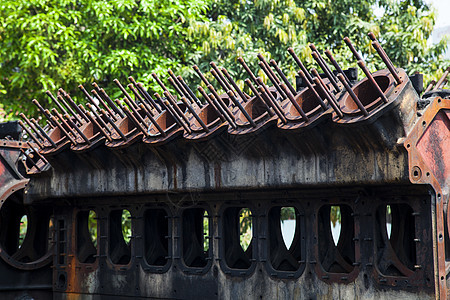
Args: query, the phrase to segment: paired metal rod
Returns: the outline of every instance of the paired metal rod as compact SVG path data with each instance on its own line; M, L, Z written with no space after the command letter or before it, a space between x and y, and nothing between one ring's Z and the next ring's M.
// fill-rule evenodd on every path
M194 117L199 123L204 130L204 131L208 133L210 131L209 129L203 121L198 115L188 102L186 98L185 97L181 97L181 101L186 105L188 109Z
M376 91L379 95L384 103L387 103L388 101L385 95L378 84L376 82L374 78L362 60L361 62L361 60L357 62L358 66L362 69L369 81L372 86Z
M356 59L357 61L362 60L362 58L356 50L351 42L351 41L347 36L346 38L345 36L344 41L348 47L351 51L353 55Z
M306 122L310 121L309 120L309 119L303 110L297 102L294 97L290 92L287 87L283 82L281 85L282 88L286 93L289 99L295 108L305 121Z
M268 77L269 79L280 94L280 96L284 99L288 98L287 97L287 96L281 88L277 81L272 75L270 71L268 71L266 65L262 62L260 61L258 64L263 71Z
M313 80L316 86L320 88L325 96L329 104L333 109L335 111L339 118L343 118L343 114L338 106L338 105L332 98L327 88L323 85L323 80L322 82L319 78L315 77Z
M239 95L243 102L247 102L247 97L238 86L236 83L225 68L222 68L221 70L222 72L228 80L232 85L234 88L234 89L238 94Z
M247 65L242 57L238 57L237 60L242 66L247 73L250 77L252 81L256 84L258 84L256 76L253 73Z
M42 127L39 125L37 121L33 118L31 120L35 126L41 133L45 138L47 140L48 140L51 145L56 148L57 147L56 143L52 140Z
M379 41L373 41L372 44L380 56L394 78L397 84L401 84L403 82L402 81L398 75L396 69L392 63L389 58L386 54L381 46L378 42Z
M100 111L100 107L98 105L87 91L84 87L83 85L79 85L78 87L84 94L90 103L92 103L97 110Z
M274 79L277 84L279 85L281 83L279 79L278 79L276 75L272 70L267 62L264 58L261 53L258 53L257 55L258 59L262 62L267 70L271 75Z
M156 128L160 133L161 135L166 136L166 134L165 132L149 112L149 111L142 103L138 105L141 107L139 108L144 111L146 115L151 122Z
M269 98L270 98L274 108L275 106L279 112L284 115L284 113L279 103L278 102L271 93L267 86L264 83L260 77L259 78L258 76L257 81L258 86L262 86L265 92Z
M237 100L232 92L232 91L228 90L227 93L230 98L238 108L243 114L247 120L251 125L252 127L256 127L257 126L251 117L248 113L243 107L239 101Z
M180 82L184 88L188 93L188 94L193 102L194 103L195 103L200 109L203 105L199 99L198 99L190 88L181 76L177 76L177 78Z
M168 92L164 92L164 95L180 117L184 120L185 123L189 125L190 124L188 119L184 113L179 107L177 103L173 99L169 97L169 93Z
M61 131L68 139L71 143L75 145L77 144L76 142L70 135L57 120L54 116L50 115L50 117L52 120Z
M211 97L208 95L206 93L202 87L200 86L197 88L199 91L210 105L213 104L212 106L218 111L220 118L221 116L222 121L227 121L234 129L235 127L235 125L233 121L230 117L224 110L222 106L218 103L216 99L212 98L214 97L211 93Z
M337 83L334 78L334 76L329 72L327 66L326 68L324 64L322 61L319 57L317 52L312 52L312 55L320 67L324 72L326 77L328 78L330 82L333 86L337 92L339 92L341 91Z
M91 144L90 140L86 137L82 131L78 128L71 119L69 115L67 114L66 113L65 118L66 118L69 125L72 128L76 130L79 136L89 145Z
M296 91L291 84L285 75L282 71L277 64L275 60L271 59L270 62L270 64L274 67L278 74L282 79L283 81L287 86L292 93L294 94L298 93Z
M304 72L300 70L298 73L303 79L307 84L309 89L310 89L319 103L323 110L326 110L327 108L326 104L324 102L320 96L317 92L316 90L306 77Z
M142 92L145 97L152 107L153 106L160 114L163 110L162 111L163 104L161 103L160 102L158 106L158 104L150 95L144 87L143 84L138 82L137 85L137 86Z
M53 124L53 126L56 126L56 124L54 124L50 117L50 114L47 114L46 110L42 107L36 99L34 99L33 98L32 103L36 105L37 107L44 115L51 124Z
M330 50L327 49L325 52L326 55L338 73L344 74L343 75L344 77L350 86L351 83L347 76L346 76L344 72L341 68L337 62L334 58Z
M223 75L220 71L216 64L214 62L210 62L210 66L213 68L216 73L220 78L221 81L225 84L226 88L225 90L227 91L229 90L233 91L232 87L227 81Z
M97 92L96 90L92 90L91 92L99 101L109 114L111 118L115 121L119 120L118 119L115 114L109 107L105 102L100 96ZM102 110L101 108L100 111Z
M442 84L446 79L450 71L450 67L448 67L444 72L443 74L436 84L436 88L440 88ZM444 84L445 86L445 83Z
M293 58L294 60L300 68L302 72L303 71L306 76L306 78L311 82L309 83L313 83L313 80L311 76L306 68L297 56L294 51L293 48L289 47L287 50Z
M257 99L262 103L263 103L266 109L266 110L271 117L275 115L275 114L272 110L270 105L267 104L265 100L264 100L260 94L253 85L249 79L246 79L245 83L247 84L254 94Z
M337 79L336 77L333 73L328 65L325 61L322 56L313 43L312 42L309 46L313 53L316 53L320 62L319 66L320 65L324 65L322 66L325 67L326 71L324 70L325 73L329 73L335 82L337 81Z
M45 140L45 139L42 135L35 127L33 123L22 113L19 114L19 115L27 124L36 134L41 140Z
M39 147L39 148L43 149L44 147L37 137L35 136L34 135L25 125L21 120L18 120L19 124L27 133L36 143Z
M217 93L212 85L211 84L206 87L209 89L219 105L223 108L224 111L228 116L231 122L230 124L232 124L233 128L237 128L237 125L236 125L234 116L227 106L220 97Z
M360 101L352 89L347 83L342 75L343 74L338 74L338 77L344 85L345 88L351 97L362 113L366 116L368 115L368 113L364 106Z
M283 114L267 94L267 93L263 86L259 85L258 88L259 91L266 104L272 107L274 111L277 115L280 120L285 124L287 123L287 120Z
M109 135L100 125L95 118L91 116L89 112L86 111L84 107L80 104L79 103L79 108L85 112L86 116L90 119L91 123L97 127L105 138L108 139L109 142L112 142L112 138Z
M147 133L148 127L140 114L137 109L135 109L131 104L131 107L129 102L125 97L124 100L131 110L133 118L137 120L139 124L140 127L141 123L144 127L143 129L146 129L143 131L145 131L144 135L148 136L148 131ZM139 107L138 108L139 110Z
M109 135L113 133L98 113L95 111L90 103L86 103L87 106L91 111L94 115L96 119L103 128L108 131ZM103 109L99 109L100 113L102 110Z
M126 142L127 140L127 138L123 133L118 127L115 123L107 114L105 110L101 109L101 112L103 116L111 125L116 132L121 138L122 139Z

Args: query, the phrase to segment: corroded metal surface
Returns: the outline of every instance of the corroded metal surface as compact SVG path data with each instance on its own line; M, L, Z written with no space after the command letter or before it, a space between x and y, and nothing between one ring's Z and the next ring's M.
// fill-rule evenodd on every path
M95 82L91 93L79 86L89 103L80 106L61 88L55 96L47 92L56 108L45 108L33 99L47 122L44 127L23 115L22 126L31 142L7 141L0 145L0 187L2 194L0 212L0 277L0 293L9 297L17 296L26 283L30 294L61 299L81 298L220 299L391 299L396 298L421 299L446 298L450 256L449 219L447 212L449 191L450 103L442 86L445 78L429 88L421 98L404 70L395 68L371 33L374 47L388 68L371 73L349 40L345 39L365 76L361 81L343 71L328 50L326 54L336 70L332 71L314 45L310 45L313 57L323 72L307 71L292 49L287 49L300 69L299 75L306 87L295 89L275 62L258 55L259 66L269 79L268 84L256 77L242 59L237 59L249 77L245 82L249 90L240 89L227 70L211 62L213 83L195 66L195 70L207 88L198 87L199 95L183 79L169 70L169 83L178 95L171 93L162 80L153 74L162 91L151 96L144 86L131 77L128 87L114 80L125 98L114 101ZM286 245L280 225L283 208L291 209L294 230L292 246ZM243 217L252 235L245 247L241 242ZM28 217L29 228L24 238L20 238L20 220L24 214ZM340 219L341 229L336 242L331 224L337 214ZM130 232L122 226L128 217ZM14 285L16 278L26 279Z

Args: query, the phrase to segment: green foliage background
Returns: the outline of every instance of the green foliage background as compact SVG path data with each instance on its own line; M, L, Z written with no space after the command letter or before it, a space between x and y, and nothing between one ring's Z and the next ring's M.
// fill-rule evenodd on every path
M50 103L43 93L48 89L54 92L62 87L80 102L85 102L77 88L78 84L88 86L95 80L113 97L119 97L120 93L111 81L116 78L125 83L130 74L140 81L152 91L161 92L151 77L152 71L167 78L166 70L170 68L194 85L201 83L190 66L197 63L203 72L209 71L209 62L213 60L228 69L242 87L246 76L235 59L242 55L252 69L267 80L262 72L258 71L256 54L260 52L267 58L274 58L293 81L297 68L285 50L291 45L308 67L315 67L307 44L313 42L320 49L330 48L344 68L356 65L342 39L348 35L361 51L371 70L384 67L374 51L366 34L371 30L375 33L396 65L405 68L411 74L417 71L425 73L425 81L439 77L449 62L442 59L447 40L430 47L427 42L434 25L435 13L423 0L302 0L126 0L99 1L95 0L3 0L0 4L0 105L9 118L17 118L18 113L24 111L29 115L37 113L30 101L35 98L48 107ZM374 15L374 9L386 12L380 16Z

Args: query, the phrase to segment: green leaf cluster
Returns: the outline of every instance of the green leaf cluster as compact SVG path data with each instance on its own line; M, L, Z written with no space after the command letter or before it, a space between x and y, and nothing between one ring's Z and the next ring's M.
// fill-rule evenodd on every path
M117 78L124 83L131 74L152 91L161 91L151 77L152 71L165 78L169 68L180 74L193 86L201 83L190 66L197 64L204 73L210 69L209 62L214 61L228 70L240 87L244 86L243 80L248 77L237 62L237 57L242 56L253 71L267 81L266 77L257 65L256 54L261 53L268 59L274 58L288 77L293 81L298 68L285 49L292 47L308 68L318 67L310 56L309 43L314 43L319 50L330 49L343 68L355 67L356 63L343 41L344 36L349 36L366 61L371 70L385 68L366 35L370 30L377 36L396 66L405 68L409 74L416 72L424 72L426 81L439 77L450 63L442 58L447 46L446 38L436 45L430 45L428 40L434 26L435 14L431 7L422 0L233 0L114 0L108 1L88 0L3 0L0 4L0 112L14 118L20 112L24 111L29 115L36 114L30 100L36 98L46 106L51 101L42 94L48 89L55 92L61 86L80 102L84 101L77 89L79 83L88 87L95 80L114 98L122 96L111 80ZM208 78L214 83L212 76L207 72Z

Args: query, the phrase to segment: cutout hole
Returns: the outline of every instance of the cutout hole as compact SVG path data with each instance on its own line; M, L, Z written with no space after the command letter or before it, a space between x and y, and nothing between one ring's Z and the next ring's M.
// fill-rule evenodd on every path
M209 247L209 237L204 238L209 231L208 218L207 211L202 208L192 208L184 210L182 215L183 229L183 260L186 266L201 268L207 266L207 251Z
M124 265L129 263L131 259L130 241L131 231L132 233L130 214L128 210L114 210L110 212L109 221L108 252L112 263Z
M78 260L82 263L92 263L95 261L95 257L97 253L97 223L95 211L91 210L89 211L80 211L77 216L77 256Z
M386 226L387 236L389 240L391 236L392 226L392 216L391 207L392 206L388 205L386 207Z
M28 222L28 218L27 215L23 215L21 219L20 218L19 232L18 247L19 249L22 245L27 233Z
M145 260L149 266L163 266L168 263L169 247L169 221L167 212L163 209L148 209L144 215L144 242L145 246L144 253Z
M331 206L330 211L330 226L331 224L332 235L335 246L337 246L340 238L341 232L341 214L340 207L338 206Z
M296 212L294 207L282 207L280 211L280 223L283 240L287 249L290 249L292 245L293 240L296 233L296 223L297 225L296 218Z
M239 213L239 220L240 240L240 244L245 253L245 250L246 252L252 240L252 221L251 210L247 208L242 208Z

